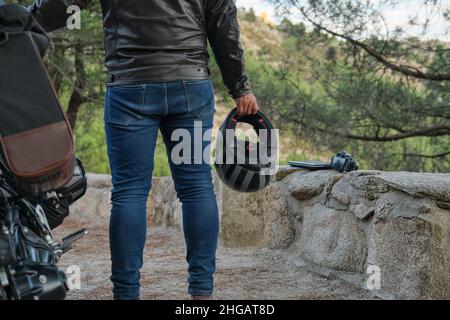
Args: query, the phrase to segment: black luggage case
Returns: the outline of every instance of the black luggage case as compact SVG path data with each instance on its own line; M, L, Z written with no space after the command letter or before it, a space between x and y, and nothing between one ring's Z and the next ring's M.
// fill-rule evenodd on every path
M72 177L75 163L74 150L74 144L71 130L65 114L62 110L43 63L42 57L48 45L48 39L45 33L30 14L27 9L19 5L12 4L0 6L0 151L15 180L16 186L20 193L29 196L35 196L60 187L67 183Z

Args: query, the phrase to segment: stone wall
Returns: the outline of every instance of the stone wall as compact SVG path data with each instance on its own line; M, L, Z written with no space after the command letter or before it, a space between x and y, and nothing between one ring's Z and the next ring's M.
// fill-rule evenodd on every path
M364 171L342 174L332 171L311 172L286 168L282 168L278 173L274 183L264 190L253 194L237 193L225 187L216 179L215 186L221 213L221 244L230 247L254 246L267 248L271 251L291 256L313 271L329 276L334 276L364 286L366 281L368 266L380 267L381 290L373 291L381 297L405 299L450 299L450 174L437 174ZM182 220L180 204L176 197L171 178L155 178L149 202L149 220L156 224L181 229ZM89 175L90 187L87 196L74 207L74 214L86 218L95 216L104 220L108 217L110 181L108 176Z

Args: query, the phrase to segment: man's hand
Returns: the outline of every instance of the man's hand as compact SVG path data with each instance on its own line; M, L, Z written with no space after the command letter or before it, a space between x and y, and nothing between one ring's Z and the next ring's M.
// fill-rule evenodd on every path
M238 115L242 116L243 115L247 115L256 114L259 110L259 108L258 103L256 98L253 94L249 94L244 96L243 96L236 99L236 103L237 107Z

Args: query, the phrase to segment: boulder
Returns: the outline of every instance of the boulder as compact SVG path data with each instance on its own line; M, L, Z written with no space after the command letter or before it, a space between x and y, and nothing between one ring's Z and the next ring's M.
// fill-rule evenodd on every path
M222 196L223 205L221 209L221 240L223 245L229 247L261 246L264 242L264 221L262 208L264 191L253 193L243 193L237 192L228 188L224 188Z
M386 183L392 188L402 191L414 197L431 197L438 200L446 202L450 202L450 174L438 173L421 173L399 172L382 172L377 177L382 183Z
M308 200L320 194L324 189L326 184L329 179L334 177L339 174L333 171L325 171L309 172L299 171L291 174L289 178L290 178L289 188L288 189L291 195L299 201Z
M317 203L304 213L303 226L300 242L300 250L299 254L309 261L322 267L341 271L356 272L363 272L366 259L367 247L367 243L365 234L358 225L356 217L348 212L331 209Z
M278 184L276 185L272 185L265 189L261 208L263 212L264 226L264 242L270 249L285 249L290 247L293 243L295 238L296 232L295 220L302 214L301 210L297 210L295 199L292 199L286 189L286 184Z
M379 266L381 273L381 291L390 293L399 299L450 299L450 283L449 244L448 216L444 225L419 218L390 217L378 219L370 230L369 239L368 264Z
M111 190L108 188L89 188L83 198L73 204L70 208L70 215L76 217L82 220L84 219L94 221L92 222L107 223L110 215L111 205Z
M99 174L87 173L86 178L87 176L87 180L88 188L92 188L107 189L107 188L111 189L112 185L111 176L106 174Z
M151 206L152 210L151 215L153 218L153 223L158 226L162 225L182 230L182 213L181 204L177 197L173 181L171 177L163 177L159 178L153 179L151 194L150 196L152 205Z

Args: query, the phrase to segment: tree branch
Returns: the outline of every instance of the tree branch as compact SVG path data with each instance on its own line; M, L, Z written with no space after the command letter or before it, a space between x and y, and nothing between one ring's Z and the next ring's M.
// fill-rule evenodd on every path
M416 154L407 153L405 154L401 154L403 156L407 157L424 158L431 159L442 158L450 155L450 151L439 154L432 155ZM400 155L399 154L395 154L398 155Z
M415 67L407 65L398 65L390 61L377 51L366 44L360 41L354 39L349 36L338 33L327 28L318 23L313 20L308 16L303 8L299 8L299 9L306 19L312 24L319 29L324 31L332 35L345 40L356 46L360 47L362 49L371 56L384 65L390 69L394 71L399 72L405 75L420 79L430 80L435 81L450 81L450 74L434 74L426 73Z
M369 136L363 135L363 136L327 130L318 127L316 128L310 128L313 130L315 129L320 132L332 134L337 136L346 138L354 140L366 141L377 142L386 142L397 141L409 138L416 137L434 137L450 135L450 126L434 126L436 127L426 128L419 130L406 132L394 135L382 136Z

